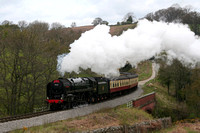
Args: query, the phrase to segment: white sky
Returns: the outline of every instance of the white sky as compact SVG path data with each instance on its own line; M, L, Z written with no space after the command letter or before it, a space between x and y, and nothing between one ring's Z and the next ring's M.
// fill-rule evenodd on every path
M118 22L122 21L123 17L129 12L133 12L137 19L145 16L147 13L154 12L160 9L167 8L174 4L178 4L182 7L188 5L192 6L194 10L200 12L200 0L0 0L0 22L7 20L11 21L18 24L18 21L24 20L28 22L32 22L36 20L41 21L47 22L50 24L54 22L58 22L67 27L71 27L70 26L72 22L76 22L77 26L90 25L95 18L99 17L109 22L109 24L115 24Z

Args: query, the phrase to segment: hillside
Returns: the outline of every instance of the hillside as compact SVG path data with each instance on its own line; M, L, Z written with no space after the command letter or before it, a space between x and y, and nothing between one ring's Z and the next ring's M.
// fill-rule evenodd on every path
M124 31L129 30L127 29L132 29L136 27L136 24L130 24L126 25L116 25L110 26L110 34L113 35L119 35ZM66 28L66 30L71 30L77 33L84 33L84 32L92 29L96 26L90 25L88 26L83 26L70 28Z

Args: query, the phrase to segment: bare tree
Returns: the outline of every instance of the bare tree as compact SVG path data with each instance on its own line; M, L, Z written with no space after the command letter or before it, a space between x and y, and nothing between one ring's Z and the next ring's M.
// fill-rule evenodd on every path
M14 23L11 21L5 20L0 24L5 25L12 25Z
M101 24L108 25L109 23L108 22L104 20L104 21L101 22Z
M51 24L51 29L61 29L65 27L65 26L60 23L56 22L55 22Z
M126 14L123 19L123 22L129 22L127 21L131 22L131 23L136 21L136 18L133 12L130 12Z
M92 23L94 26L95 26L102 23L103 20L99 17L98 17L94 19Z
M29 24L27 28L30 30L28 31L32 31L31 32L36 34L41 37L43 37L46 32L47 32L49 28L49 24L45 22L41 22L36 20L36 21L33 22Z
M72 22L71 27L73 27L71 28L76 27L76 22Z
M151 11L151 13L149 13L144 17L150 21L153 21L154 19L154 15Z
M23 20L24 21L20 21L19 20L18 25L21 30L23 30L28 27L28 23L27 22Z

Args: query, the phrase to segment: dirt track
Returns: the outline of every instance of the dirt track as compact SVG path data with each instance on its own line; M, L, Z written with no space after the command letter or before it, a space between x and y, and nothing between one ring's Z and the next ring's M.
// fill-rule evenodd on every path
M154 63L152 63L152 74L150 78L146 80L142 81L139 82L139 86L141 87L147 82L155 78L156 74L156 69L155 71L156 67L156 64Z

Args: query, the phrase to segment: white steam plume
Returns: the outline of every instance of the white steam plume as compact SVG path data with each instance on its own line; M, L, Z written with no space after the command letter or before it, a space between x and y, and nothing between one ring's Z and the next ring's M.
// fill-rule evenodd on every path
M110 27L103 25L98 25L92 30L83 33L79 40L76 41L70 45L71 49L69 54L60 59L59 66L60 66L59 70L61 73L74 71L78 73L80 67L84 69L91 68L92 71L107 76L115 76L119 75L118 69L124 66L128 60L133 66L144 60L148 59L165 50L171 58L177 58L182 61L186 62L193 63L200 60L200 41L195 35L188 27L187 25L170 23L158 22L154 21L152 22L145 20L141 20L135 29L130 29L125 32L120 36L110 36L109 31Z

